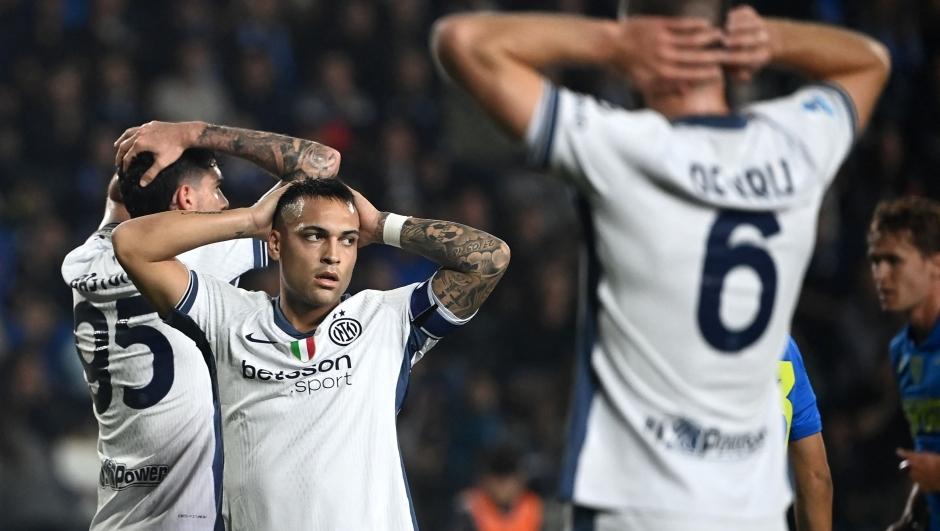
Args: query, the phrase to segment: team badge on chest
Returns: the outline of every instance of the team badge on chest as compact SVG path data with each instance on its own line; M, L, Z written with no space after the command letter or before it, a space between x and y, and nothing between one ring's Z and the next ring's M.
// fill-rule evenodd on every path
M328 331L328 335L333 342L340 346L345 346L350 344L361 335L362 327L360 323L354 319L346 317L342 317L330 324Z

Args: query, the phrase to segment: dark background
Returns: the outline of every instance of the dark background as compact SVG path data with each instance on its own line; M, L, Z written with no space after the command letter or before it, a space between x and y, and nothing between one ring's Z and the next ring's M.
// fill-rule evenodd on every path
M427 531L448 528L455 494L474 480L482 452L508 442L522 450L531 487L551 500L560 463L572 362L579 228L565 187L524 168L518 147L507 142L466 98L442 84L430 61L427 44L431 22L442 14L471 9L542 9L613 16L615 1L303 0L129 2L120 0L0 0L0 530L68 530L85 528L94 508L99 463L95 451L96 424L71 335L71 293L58 273L63 256L91 233L100 219L113 159L112 141L127 127L151 120L202 120L313 138L343 151L342 175L383 210L463 222L503 237L514 250L510 271L475 321L437 347L417 366L399 424L399 435L420 522ZM887 356L887 342L901 324L878 311L865 258L865 230L876 200L906 194L938 195L940 92L940 0L847 0L754 2L763 13L846 24L882 40L890 49L895 69L875 117L829 192L821 214L817 245L793 326L818 396L834 479L836 530L882 529L900 513L907 484L897 471L894 447L910 444ZM433 266L387 247L364 250L352 287L388 288L427 277ZM225 187L234 207L247 205L272 183L269 177L241 161L224 160ZM569 85L628 106L634 105L622 81L597 72L565 71L555 77ZM746 100L784 94L801 82L790 74L770 72L738 95ZM264 272L249 279L249 285L272 289L277 278Z

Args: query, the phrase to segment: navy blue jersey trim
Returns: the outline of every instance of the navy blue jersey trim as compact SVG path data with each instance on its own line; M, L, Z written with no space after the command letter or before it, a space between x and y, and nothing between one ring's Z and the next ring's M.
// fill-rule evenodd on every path
M746 127L748 123L748 117L744 115L734 113L726 115L692 115L679 117L671 121L675 125L684 125L699 126L723 129L741 129Z
M832 89L842 98L847 109L850 119L850 124L853 143L857 138L858 132L860 127L858 113L854 101L845 89L840 85L831 81L815 83L820 86Z
M253 262L253 268L257 269L263 267L263 263L262 252L260 246L260 240L252 240Z
M560 476L560 498L566 501L573 499L576 474L586 434L591 405L599 386L597 377L591 364L591 356L596 342L597 316L598 303L597 292L601 271L596 252L595 237L589 204L583 196L578 197L578 209L582 222L585 246L584 253L586 264L585 285L582 290L579 310L578 337L575 364L575 379L568 431L568 439Z
M442 313L436 302L432 300L429 291L430 279L415 287L410 300L411 325L419 328L426 334L434 339L440 339L462 326L447 319Z
M214 531L225 531L222 515L222 485L224 462L220 397L217 372L216 359L205 334L190 316L177 309L171 311L165 322L194 341L199 349L207 366L210 378L214 413L213 418L213 426L215 441L212 466L216 510Z
M532 167L543 169L548 167L550 161L554 132L556 126L559 97L559 88L552 83L545 81L543 85L544 89L542 97L545 105L539 105L536 110L539 115L532 118L538 122L539 127L529 153L528 162Z
M190 281L186 292L174 309L185 315L189 313L195 301L199 287L198 277L194 271L190 271Z
M279 297L275 297L272 301L273 313L274 322L282 331L296 339L304 339L314 334L315 330L308 333L303 333L299 331L291 324L282 311L279 304Z
M596 518L598 511L592 508L575 505L572 512L572 531L594 531L596 528Z
M422 348L427 339L421 330L412 325L404 351L396 388L395 403L395 414L398 415L407 396L410 382L411 366L411 361L414 354ZM399 453L402 475L405 486L413 528L416 531L418 530L418 525L409 483L405 469L402 453L399 445Z

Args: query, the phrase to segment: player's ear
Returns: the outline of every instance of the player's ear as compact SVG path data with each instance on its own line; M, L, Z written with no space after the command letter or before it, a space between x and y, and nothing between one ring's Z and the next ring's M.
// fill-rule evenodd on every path
M935 280L940 280L940 252L928 256L927 261L929 265L930 269L931 275Z
M173 204L180 210L193 210L196 208L194 188L186 184L181 184L173 196Z
M279 231L276 229L272 229L268 237L268 250L270 258L279 262L280 258L280 249L281 237Z

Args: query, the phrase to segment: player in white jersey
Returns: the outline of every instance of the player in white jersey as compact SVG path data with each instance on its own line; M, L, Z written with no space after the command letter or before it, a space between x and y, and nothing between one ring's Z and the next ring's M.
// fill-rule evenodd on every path
M440 64L512 136L525 140L534 159L576 186L579 191L589 247L576 384L567 457L562 474L562 495L573 502L575 529L693 531L785 529L784 512L789 500L775 373L814 240L816 218L823 195L850 147L855 131L866 124L888 73L885 48L862 35L825 26L761 18L753 9L741 6L724 17L718 0L631 0L628 15L619 21L539 14L450 16L438 22L431 42ZM650 109L630 112L551 84L541 72L564 63L611 68L628 76ZM732 111L724 96L724 71L744 80L769 62L792 67L820 81L790 96Z
M172 212L132 220L121 225L114 234L116 254L142 292L171 324L190 333L216 361L225 435L224 510L229 530L301 529L311 531L346 529L406 530L417 527L397 440L395 419L407 391L411 367L440 339L471 318L492 290L508 266L509 249L501 240L484 232L452 222L425 220L378 212L367 200L335 179L306 179L273 193L252 208L231 210L218 215L187 216ZM238 289L211 275L189 270L173 256L218 240L267 235L271 256L280 261L280 297ZM343 300L357 258L357 247L380 241L424 256L442 265L430 280L389 291L366 290Z
M171 209L221 211L229 206L219 187L222 178L211 150L191 149L172 166L153 164L152 153L138 157L123 175L119 192L117 177L111 181L105 217L99 230L66 257L62 267L63 278L73 288L76 343L94 403L94 411L99 427L98 451L102 464L99 480L98 507L90 529L203 530L220 528L222 522L217 516L220 501L221 457L210 373L194 341L162 322L115 259L110 236L115 225L128 217ZM202 140L193 135L192 147L213 148L250 159L275 174L288 174L332 158L323 173L335 174L339 154L320 144L264 133L202 125ZM267 263L267 254L264 241L245 239L205 246L179 256L193 270L211 273L234 284L242 273ZM158 139L192 133L199 124L179 125L153 123L131 132L139 149ZM246 136L255 139L248 149L235 140ZM144 174L149 185L142 188L137 184Z

